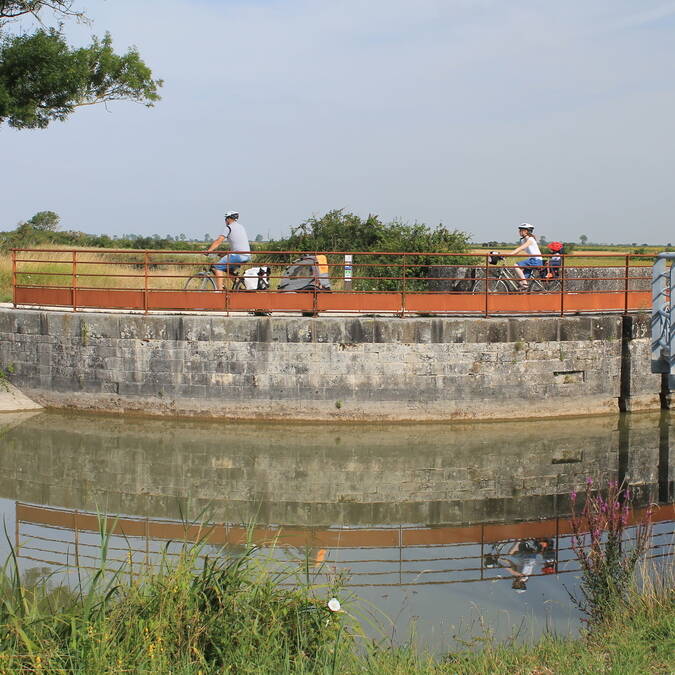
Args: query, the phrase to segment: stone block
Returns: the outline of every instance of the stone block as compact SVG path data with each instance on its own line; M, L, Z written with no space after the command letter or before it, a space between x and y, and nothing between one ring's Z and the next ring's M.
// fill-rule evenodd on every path
M89 340L97 340L101 338L120 338L119 317L115 315L88 314L81 316L80 322L80 333L83 343Z
M558 326L559 320L556 318L538 317L537 319L529 318L512 318L508 320L509 324L509 340L512 342L552 342L558 340Z
M40 312L25 310L15 315L14 329L16 333L28 335L41 335L43 330L43 325Z
M334 318L317 318L312 321L313 342L331 345L331 344L344 343L346 340L345 324L342 320Z
M351 318L345 320L346 338L347 342L344 344L351 344L372 343L374 340L375 326L375 320L370 318Z
M189 342L194 341L207 341L211 339L211 317L205 316L180 316L177 332L177 340Z
M467 320L465 330L467 343L500 343L509 341L509 319L489 318L488 319L472 320Z
M152 340L176 340L178 336L180 317L174 316L144 316L124 315L119 317L118 323L119 327L119 337L123 339Z

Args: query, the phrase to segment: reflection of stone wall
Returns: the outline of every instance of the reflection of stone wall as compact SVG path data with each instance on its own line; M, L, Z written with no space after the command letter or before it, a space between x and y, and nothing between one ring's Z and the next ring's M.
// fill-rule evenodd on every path
M520 415L525 406L530 416L554 416L617 411L620 396L629 408L659 408L660 377L650 373L648 314L634 315L631 331L622 331L625 320L621 316L490 318L392 318L340 317L322 318L193 316L149 316L0 310L0 363L13 365L12 381L34 400L50 406L160 414L206 415L247 418L438 420L512 417Z
M219 521L290 525L448 524L526 520L566 514L568 492L582 487L587 476L603 482L618 476L620 438L627 438L630 482L644 485L653 497L659 454L657 415L631 416L629 432L620 435L616 418L590 418L561 421L439 425L298 425L231 423L73 416L44 412L5 432L0 453L0 497L70 508L155 517L179 518L179 506L193 518L202 511Z

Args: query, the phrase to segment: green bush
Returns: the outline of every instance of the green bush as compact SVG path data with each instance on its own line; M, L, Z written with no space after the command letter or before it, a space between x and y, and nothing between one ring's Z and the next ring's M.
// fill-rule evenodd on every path
M287 238L271 241L266 245L269 251L352 252L356 253L353 266L354 290L370 291L426 290L431 265L466 264L468 259L436 255L442 253L466 253L469 246L469 235L455 230L450 230L440 225L434 228L418 223L410 225L399 222L384 223L376 215L370 215L365 219L343 210L333 210L318 218L312 217L291 230L291 235ZM341 276L340 266L345 260L340 256L330 256L329 264L339 266L331 268ZM383 253L409 253L415 255L383 255ZM360 252L370 254L366 256L358 256Z

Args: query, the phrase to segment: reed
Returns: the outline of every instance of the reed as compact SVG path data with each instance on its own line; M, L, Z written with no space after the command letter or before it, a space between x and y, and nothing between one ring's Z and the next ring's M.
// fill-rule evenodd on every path
M187 546L176 561L165 557L155 566L134 571L127 565L112 570L106 561L108 533L102 531L102 553L99 569L87 580L82 579L73 587L52 584L48 577L31 586L21 583L13 556L0 581L0 673L38 672L43 673L257 673L314 672L318 665L329 673L339 651L347 645L341 614L330 610L327 598L306 586L287 587L285 579L270 574L256 560L254 548L247 546L245 551L208 558L199 544Z

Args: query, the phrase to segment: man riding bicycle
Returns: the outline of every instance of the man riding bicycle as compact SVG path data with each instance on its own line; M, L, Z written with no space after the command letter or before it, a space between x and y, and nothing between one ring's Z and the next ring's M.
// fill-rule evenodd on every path
M206 256L216 249L227 239L230 251L211 267L214 272L217 289L223 291L225 275L232 277L241 265L250 261L251 257L250 243L244 226L238 222L239 213L235 211L228 211L225 215L226 230L209 247L205 252Z

